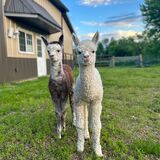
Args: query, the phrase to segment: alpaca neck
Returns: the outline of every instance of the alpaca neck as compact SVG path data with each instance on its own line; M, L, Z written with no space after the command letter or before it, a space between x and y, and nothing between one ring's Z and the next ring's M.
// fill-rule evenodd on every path
M57 81L58 81L59 77L62 77L63 75L64 74L62 61L57 61L59 62L57 62L52 63L51 61L50 75L51 79Z
M85 82L88 83L87 79L90 77L93 77L94 75L95 69L95 65L90 65L86 66L80 66L80 78L84 84Z

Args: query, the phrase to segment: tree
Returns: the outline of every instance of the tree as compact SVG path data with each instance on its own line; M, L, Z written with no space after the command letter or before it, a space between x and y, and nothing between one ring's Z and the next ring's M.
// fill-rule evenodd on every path
M147 36L146 31L144 31L143 34L139 35L137 35L138 44L139 52L140 53L145 57L145 56L154 57L159 57L160 53L160 41L157 39L153 39Z
M156 39L160 39L159 36L160 38L160 0L145 0L144 4L140 6L142 7L141 8L142 14L144 18L144 22L145 22L149 37L156 38Z
M106 38L102 40L103 47L106 48L108 46L109 40L110 39Z
M107 56L108 55L108 51L109 39L108 38L104 38L102 41L102 44L104 48L104 55Z
M108 55L113 56L130 56L139 55L141 51L139 50L141 50L139 45L138 44L135 40L134 38L130 37L128 38L122 38L118 40L111 39L111 41L108 47Z
M151 40L149 41L147 43L147 41L143 43L143 46L142 53L144 56L159 57L160 53L160 41L156 40Z
M101 56L104 55L104 48L102 43L100 42L99 41L96 53L97 56Z

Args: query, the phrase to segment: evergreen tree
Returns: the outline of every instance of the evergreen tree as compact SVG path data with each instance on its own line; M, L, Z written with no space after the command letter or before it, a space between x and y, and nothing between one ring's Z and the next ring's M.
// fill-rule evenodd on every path
M144 22L145 22L148 33L149 36L153 38L160 39L160 0L145 0L143 5L141 5L141 8L142 14L144 18Z
M101 56L104 55L104 48L102 43L100 42L99 41L96 53L97 56Z

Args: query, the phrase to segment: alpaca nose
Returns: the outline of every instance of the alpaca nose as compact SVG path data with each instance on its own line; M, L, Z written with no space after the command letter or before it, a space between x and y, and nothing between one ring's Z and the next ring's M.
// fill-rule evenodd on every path
M54 58L54 57L53 53L51 56L50 54L50 58Z
M88 58L89 56L89 54L87 52L85 55L84 53L84 58Z

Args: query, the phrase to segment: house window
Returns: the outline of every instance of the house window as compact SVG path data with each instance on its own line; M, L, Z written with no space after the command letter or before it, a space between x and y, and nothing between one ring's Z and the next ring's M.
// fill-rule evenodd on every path
M37 39L37 53L38 57L42 57L42 41L39 39Z
M27 52L32 52L33 50L32 37L32 35L28 34L26 34L27 44Z
M19 31L19 45L20 51L25 52L29 52L29 53L33 52L33 40L32 35L21 31Z
M19 41L20 51L24 51L25 53L26 49L25 38L25 33L20 31L19 34Z

